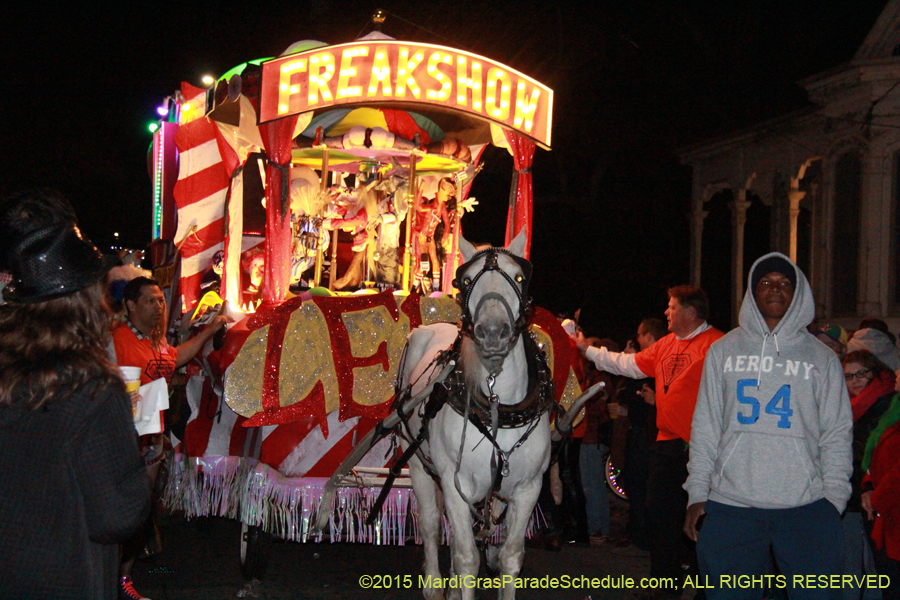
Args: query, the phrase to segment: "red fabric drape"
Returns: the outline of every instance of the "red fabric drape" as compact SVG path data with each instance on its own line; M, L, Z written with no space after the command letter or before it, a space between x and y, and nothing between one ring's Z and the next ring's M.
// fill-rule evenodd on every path
M527 228L527 237L524 255L526 259L530 258L531 237L533 233L532 221L533 187L531 170L535 148L535 144L526 138L512 131L504 130L505 137L511 148L513 155L515 169L518 174L515 204L509 211L504 245L508 245L523 228Z
M259 126L260 135L264 145L268 160L266 167L266 259L263 283L262 303L269 305L278 304L283 301L289 286L291 259L291 221L289 211L289 194L292 134L298 119L298 115L269 122Z

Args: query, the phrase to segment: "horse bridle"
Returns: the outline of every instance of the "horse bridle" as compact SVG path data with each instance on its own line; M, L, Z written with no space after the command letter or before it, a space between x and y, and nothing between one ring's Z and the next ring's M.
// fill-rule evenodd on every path
M503 297L495 293L489 293L484 296L475 311L477 313L482 303L488 299L496 299L504 305L512 323L512 332L506 348L512 348L519 335L528 328L531 316L532 300L528 295L528 288L532 273L532 264L527 260L517 256L503 248L492 247L478 252L468 261L458 267L453 284L459 291L459 300L462 310L462 321L461 330L478 344L478 340L474 335L474 317L469 304L471 293L479 279L490 270L500 273L516 294L519 302L519 313L514 318L508 304ZM498 265L499 254L505 254L521 268L523 274L514 279ZM466 272L481 256L485 256L485 264L473 277L464 276Z

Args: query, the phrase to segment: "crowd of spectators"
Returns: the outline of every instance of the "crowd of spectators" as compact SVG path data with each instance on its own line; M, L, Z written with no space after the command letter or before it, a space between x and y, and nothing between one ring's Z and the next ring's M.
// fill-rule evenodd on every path
M710 302L703 290L687 285L671 287L663 318L647 317L622 347L613 339L586 336L574 320L562 323L583 360L574 367L583 390L602 380L605 388L587 404L580 425L555 448L540 502L549 526L536 542L553 551L568 544L632 546L650 552L651 576L683 582L685 575L813 575L889 576L887 587L846 586L825 590L787 590L788 598L898 599L900 589L900 357L895 338L884 321L869 317L852 333L835 324L815 324L815 305L806 275L787 256L771 252L752 266L737 328L726 334L707 323ZM162 435L135 436L133 421L135 394L127 394L116 366L139 367L143 385L163 378L170 385L177 368L191 360L229 319L221 315L178 347L166 342L167 306L159 284L133 265L114 266L80 233L72 207L61 196L31 191L0 203L0 266L7 275L0 316L0 457L5 469L0 524L0 597L141 599L130 578L133 559L152 546L151 489L163 457ZM627 526L614 537L610 515L613 486L628 503ZM760 590L711 587L704 591L711 598L760 598ZM681 585L640 592L649 597L678 597ZM24 553L11 540L26 540L39 551Z
M583 357L582 389L603 380L608 391L591 402L571 444L580 450L560 452L559 506L551 507L549 537L559 536L560 544L616 544L650 551L651 575L684 579L684 575L792 574L798 571L856 576L862 582L865 575L887 575L891 585L877 589L857 586L806 594L794 589L697 590L710 598L768 597L898 598L900 551L900 358L894 336L883 319L865 318L854 331L815 321L811 290L802 271L789 258L773 252L754 263L738 327L719 343L722 334L704 322L708 305L701 290L684 286L671 289L666 323L657 318L644 319L622 353L614 340L591 337L572 321L563 323ZM628 501L628 518L624 530L610 536L609 502L615 485ZM680 594L681 589L642 591L639 596L663 598ZM580 463L577 478L572 478L572 455ZM610 460L615 477L606 488Z

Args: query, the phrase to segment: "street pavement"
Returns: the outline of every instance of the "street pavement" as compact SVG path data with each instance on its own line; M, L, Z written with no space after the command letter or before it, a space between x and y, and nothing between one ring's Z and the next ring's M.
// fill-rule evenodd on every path
M163 545L162 554L136 562L133 573L135 588L153 600L221 600L239 597L293 600L346 599L422 599L419 581L423 559L423 547L414 545L403 547L340 543L301 543L277 541L272 544L265 576L257 583L247 584L240 571L240 523L222 518L201 518L187 521L177 515L163 516L160 528ZM517 600L569 600L634 598L635 590L611 588L629 577L636 581L649 575L649 554L632 546L622 547L607 543L593 547L568 545L555 552L539 548L527 548L524 566L520 575L539 589L518 589ZM620 533L625 520L626 504L615 498L612 511L613 533ZM446 577L449 565L449 551L445 546L441 551L442 572ZM496 589L476 590L478 599L497 598ZM372 584L382 583L382 589L361 587L360 579L372 575ZM588 578L584 585L600 584L596 587L576 588L573 582ZM555 576L558 585L567 585L564 575L570 578L567 589L551 589Z

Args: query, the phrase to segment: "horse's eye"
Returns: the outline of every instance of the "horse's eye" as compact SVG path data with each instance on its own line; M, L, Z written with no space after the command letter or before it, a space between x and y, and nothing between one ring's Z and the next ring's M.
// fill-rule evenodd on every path
M466 286L470 285L472 280L471 279L470 277L465 277L463 281L463 284Z
M515 277L516 282L521 283L524 281L524 277L520 274Z

